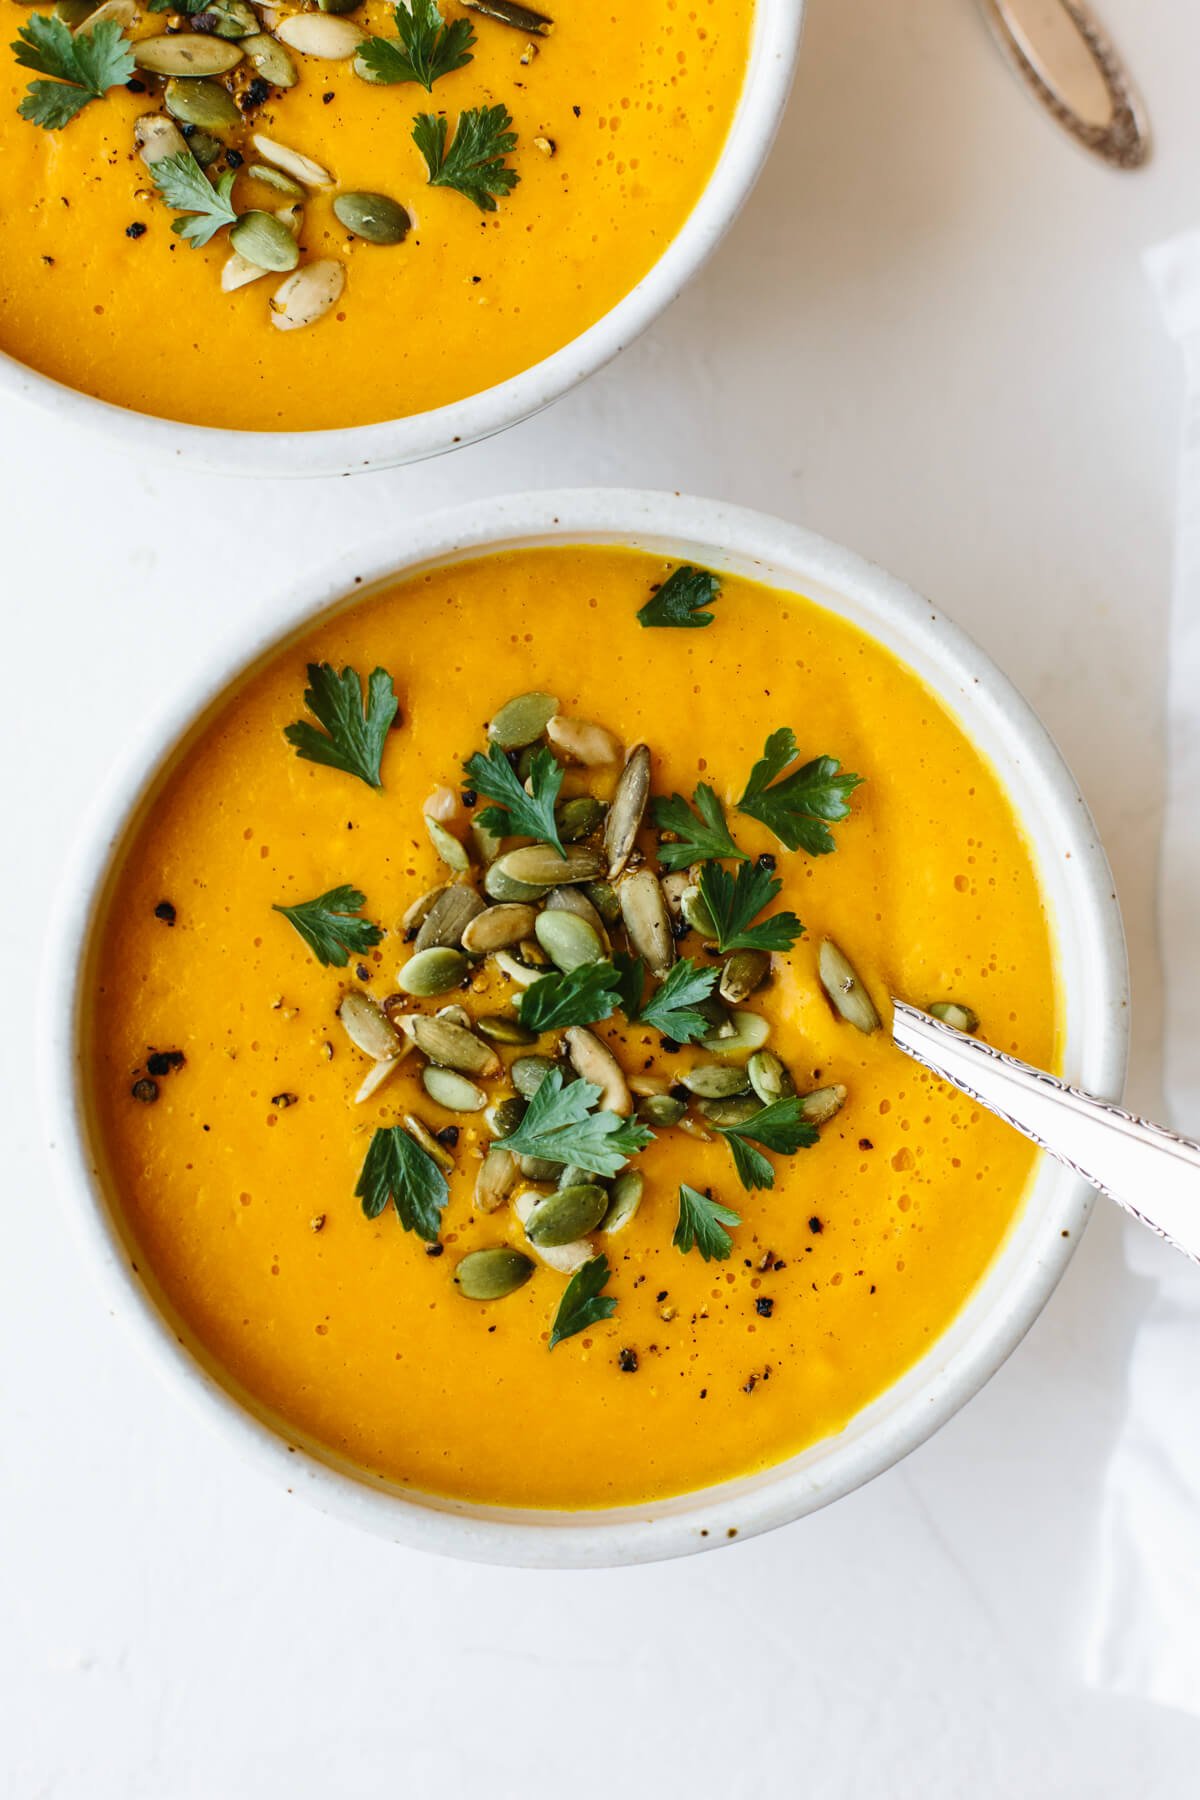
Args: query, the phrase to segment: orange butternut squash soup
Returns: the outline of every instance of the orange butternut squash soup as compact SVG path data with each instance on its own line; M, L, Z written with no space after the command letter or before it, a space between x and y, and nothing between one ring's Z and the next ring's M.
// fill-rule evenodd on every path
M924 684L860 629L804 599L619 548L559 547L495 555L418 575L339 611L251 672L192 735L136 823L113 879L89 977L88 1064L98 1139L138 1265L230 1387L291 1437L393 1482L469 1500L564 1509L648 1501L761 1469L839 1430L927 1350L977 1284L1019 1209L1034 1160L1026 1142L902 1057L882 1021L896 992L1045 1067L1057 1061L1056 990L1050 931L1029 849L995 774Z
M5 257L0 296L0 348L54 379L121 406L198 425L266 430L344 427L404 417L462 399L528 369L591 327L640 281L681 228L712 172L738 101L747 60L754 0L607 0L602 8L554 5L554 16L508 0L333 1L324 12L230 0L145 10L130 0L65 0L51 13L0 0L4 65L0 111Z

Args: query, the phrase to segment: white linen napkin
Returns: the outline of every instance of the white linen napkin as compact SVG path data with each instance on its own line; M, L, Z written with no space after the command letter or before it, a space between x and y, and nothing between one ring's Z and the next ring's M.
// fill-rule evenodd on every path
M1197 1428L1197 1371L1200 1364L1200 1270L1143 1230L1130 1226L1124 1242L1131 1271L1154 1290L1129 1354L1127 1414L1107 1472L1101 1519L1102 1567L1086 1671L1094 1685L1200 1714L1200 1432ZM1168 669L1166 769L1167 790L1160 878L1160 947L1165 979L1164 1085L1170 1124L1191 1136L1200 1136L1200 749L1200 231L1191 231L1147 252L1144 261L1171 335L1182 347L1186 383Z

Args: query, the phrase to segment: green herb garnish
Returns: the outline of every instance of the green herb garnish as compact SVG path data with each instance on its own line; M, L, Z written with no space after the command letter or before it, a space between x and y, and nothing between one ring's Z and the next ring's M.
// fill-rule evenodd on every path
M515 1154L534 1156L565 1164L569 1163L604 1177L616 1176L631 1155L646 1146L654 1136L651 1130L607 1111L594 1112L602 1090L593 1084L579 1079L565 1086L561 1069L548 1071L531 1099L516 1132L495 1141L497 1147L507 1148Z
M30 82L17 110L21 117L49 131L66 125L84 106L132 78L135 68L132 50L119 24L112 20L102 20L73 34L64 21L54 16L34 14L18 28L18 39L11 44L17 64L56 79Z
M711 1022L695 1008L697 1003L709 998L720 974L718 968L701 968L691 959L682 959L674 964L664 980L641 1010L640 1020L669 1039L681 1044L700 1039L711 1029Z
M314 899L291 906L275 905L272 909L283 915L299 933L322 965L344 967L352 954L360 954L372 948L382 940L383 932L378 926L358 915L365 904L365 894L350 885L342 885L324 893Z
M236 171L228 170L218 177L215 188L190 151L186 150L157 160L149 166L149 174L167 204L183 215L172 221L171 229L197 248L207 245L219 231L236 222L238 215L230 200Z
M548 1346L551 1350L560 1342L594 1324L610 1318L616 1310L616 1298L603 1296L601 1292L610 1278L611 1272L606 1256L602 1253L581 1266L571 1278L564 1292L554 1319Z
M284 736L302 759L339 769L378 789L382 785L380 771L383 748L399 707L388 672L376 667L368 680L365 713L359 675L351 667L344 668L339 675L329 663L307 665L309 685L304 694L305 704L326 730L322 733L306 721L298 721L284 728ZM158 162L151 168L155 176L165 163ZM166 164L181 160L169 157Z
M717 862L706 862L701 871L699 881L700 894L711 915L717 936L718 947L722 953L737 949L787 951L805 928L791 911L776 914L756 924L751 923L759 912L776 898L782 887L781 881L757 863L740 865L735 878Z
M501 104L467 110L459 115L453 139L447 146L447 119L441 115L418 114L411 134L427 165L429 185L454 188L484 211L496 211L496 196L507 196L519 182L519 174L505 163L503 158L516 148L517 139L507 107Z
M653 802L653 815L657 826L676 835L678 842L660 844L658 852L659 861L669 870L677 871L697 861L713 858L748 860L746 853L738 847L729 834L722 803L711 786L703 782L694 790L693 800L700 815L699 820L683 796L675 792L669 799L658 797Z
M515 1004L520 1023L537 1033L574 1026L585 1026L609 1017L619 1004L621 975L611 962L599 961L565 973L550 973L539 978L521 992Z
M686 1184L681 1184L679 1190L679 1214L672 1244L684 1254L696 1247L705 1261L727 1259L732 1252L732 1239L724 1227L739 1225L742 1221L740 1215Z
M766 1157L747 1140L751 1140L778 1154L790 1155L802 1148L813 1147L819 1140L818 1130L803 1116L802 1101L795 1096L771 1103L743 1124L715 1128L729 1143L739 1178L746 1189L771 1189L774 1185L774 1170Z
M698 628L710 625L716 615L702 609L714 604L720 597L720 581L710 571L684 564L676 569L644 605L638 610L637 617L643 627L669 627Z
M414 82L431 92L434 82L470 63L476 38L472 23L463 17L445 25L435 0L411 0L411 6L399 3L391 8L398 38L366 37L359 48L358 57L371 71L377 82L393 84Z
M463 766L472 787L496 803L478 815L477 822L483 829L501 837L512 835L530 836L548 844L566 859L555 818L555 805L562 785L563 771L551 751L543 747L535 751L530 760L528 791L515 772L506 754L498 744L491 744L487 755L477 751Z
M376 1129L372 1138L355 1191L367 1219L376 1219L392 1201L404 1228L433 1243L438 1239L440 1216L449 1195L446 1177L432 1157L400 1126Z
M864 778L852 773L841 773L838 760L824 755L807 762L773 786L769 785L799 755L793 732L784 727L768 737L762 758L754 766L737 809L763 822L790 851L801 848L814 857L830 853L837 847L826 822L843 821L850 813L849 797Z

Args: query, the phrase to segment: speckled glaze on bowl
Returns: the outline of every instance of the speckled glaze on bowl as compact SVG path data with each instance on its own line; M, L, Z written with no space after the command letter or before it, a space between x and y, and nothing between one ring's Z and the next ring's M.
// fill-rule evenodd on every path
M741 209L767 157L785 107L798 54L807 0L757 0L745 81L723 150L704 190L680 231L643 279L609 312L559 351L500 384L446 406L406 418L369 425L308 432L238 431L185 424L122 408L61 384L0 351L0 393L31 400L67 422L98 431L131 452L176 459L187 466L215 473L278 476L344 475L426 459L490 436L545 408L616 356L660 315L709 257Z
M978 1289L922 1360L838 1434L763 1472L655 1504L565 1514L471 1505L399 1488L288 1437L220 1383L137 1271L90 1145L80 1053L82 996L93 935L109 873L148 793L228 686L330 607L351 603L398 576L491 551L565 542L630 545L797 591L847 618L885 644L925 681L996 768L1024 825L1047 897L1064 993L1064 1072L1072 1081L1105 1097L1119 1097L1128 1047L1125 947L1110 872L1085 804L1048 733L1021 697L975 645L912 591L861 558L797 527L749 511L669 494L584 490L505 497L404 524L402 532L297 585L289 629L223 649L213 668L194 676L104 789L95 819L64 886L60 915L51 934L40 1056L48 1135L69 1212L116 1314L128 1322L149 1357L218 1429L276 1482L327 1512L406 1545L482 1561L544 1567L604 1566L686 1555L792 1521L837 1499L891 1466L930 1435L985 1383L1021 1339L1064 1271L1090 1210L1091 1190L1071 1172L1043 1158L1013 1229Z

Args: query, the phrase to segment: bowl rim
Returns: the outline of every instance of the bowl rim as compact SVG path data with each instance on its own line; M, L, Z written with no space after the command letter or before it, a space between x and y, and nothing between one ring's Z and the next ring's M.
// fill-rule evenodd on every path
M210 473L283 477L345 475L428 459L496 434L544 409L613 359L671 304L716 248L745 203L765 163L784 112L796 66L808 0L755 0L750 57L729 130L710 177L683 225L642 279L593 325L551 355L497 385L430 411L374 424L308 431L271 432L198 426L126 408L67 385L0 350L0 391L49 410L67 422L102 433L129 451L175 458L190 468Z
M788 1523L848 1493L901 1460L951 1417L999 1368L1040 1312L1070 1259L1090 1210L1093 1193L1080 1178L1046 1158L1022 1210L1022 1229L997 1253L975 1292L918 1364L832 1438L760 1473L656 1504L572 1513L482 1507L400 1489L307 1448L250 1410L202 1364L135 1272L89 1145L79 1048L80 1004L88 947L115 855L145 796L212 705L255 664L310 628L319 617L415 570L508 548L551 543L614 543L694 558L769 582L784 575L824 604L834 595L871 618L881 642L894 633L924 649L974 713L988 712L1018 744L1025 774L1038 784L1071 906L1058 920L1060 953L1070 947L1089 977L1086 998L1067 988L1065 1006L1085 1009L1086 1036L1066 1053L1068 1077L1107 1098L1120 1098L1128 1045L1127 973L1122 925L1108 865L1078 786L1038 716L976 644L919 595L865 559L803 528L746 509L670 493L611 488L505 495L412 520L366 552L345 550L332 565L297 582L285 617L222 641L205 668L190 672L103 780L59 886L44 962L37 1057L45 1137L68 1220L111 1305L155 1368L272 1479L319 1508L407 1546L495 1564L552 1567L611 1566L685 1555Z

